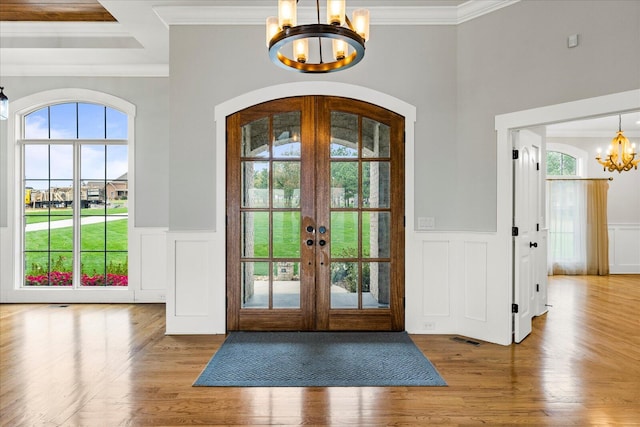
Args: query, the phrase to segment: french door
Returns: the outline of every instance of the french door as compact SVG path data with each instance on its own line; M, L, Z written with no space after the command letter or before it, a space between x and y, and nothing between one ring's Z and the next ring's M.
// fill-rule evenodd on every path
M227 330L404 330L404 118L377 106L350 99L334 97L308 96L275 100L249 108L227 117Z

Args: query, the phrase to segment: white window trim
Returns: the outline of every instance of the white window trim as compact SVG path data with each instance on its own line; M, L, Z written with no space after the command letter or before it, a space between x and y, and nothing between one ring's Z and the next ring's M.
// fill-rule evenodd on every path
M21 182L19 174L22 169L20 151L18 142L23 134L23 116L48 105L71 102L83 102L99 104L116 109L126 114L128 118L128 162L129 208L128 235L133 236L135 220L135 210L134 153L135 120L136 110L135 105L125 100L106 93L80 88L65 88L41 92L12 101L10 107L11 113L8 122L7 171L7 200L13 201L13 207L7 211L8 230L3 231L0 246L2 257L0 264L0 302L133 302L135 294L131 281L126 289L108 288L87 289L41 288L23 287L21 208L22 191L19 187ZM131 242L129 242L129 253L131 250ZM131 269L131 254L129 264Z
M588 152L568 144L547 142L546 147L546 152L553 151L568 155L576 159L576 173L575 177L583 178L586 177L586 167L585 167L588 156ZM571 176L561 175L560 176L554 175L547 175L548 178L556 178L560 179L565 178L571 178Z

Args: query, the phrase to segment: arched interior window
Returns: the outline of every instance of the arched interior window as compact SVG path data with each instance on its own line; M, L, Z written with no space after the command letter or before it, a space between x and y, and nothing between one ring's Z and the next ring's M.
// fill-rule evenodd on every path
M576 158L566 153L555 151L547 151L546 166L547 164L547 175L556 176L574 176L578 175L577 169L578 163Z
M18 142L21 147L23 203L22 210L22 243L23 287L51 286L81 287L94 286L128 286L128 117L126 113L104 105L89 103L69 102L45 106L23 116L22 136Z

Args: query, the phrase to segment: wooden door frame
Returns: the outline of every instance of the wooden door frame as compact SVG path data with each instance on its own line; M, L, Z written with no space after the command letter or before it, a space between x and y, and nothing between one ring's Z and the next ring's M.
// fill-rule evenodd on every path
M366 87L343 83L314 81L289 83L271 86L243 94L217 105L214 111L216 125L215 168L214 180L216 184L214 226L208 237L197 234L206 239L211 254L224 254L226 250L226 164L226 117L236 112L251 106L278 98L311 95L337 96L351 98L383 107L405 117L405 213L406 223L410 225L405 228L405 276L407 285L419 280L412 272L419 268L421 261L420 257L408 247L413 241L408 235L413 232L414 216L414 158L416 107L390 95ZM184 316L174 312L176 308L175 304L168 304L168 319L167 330L177 334L183 331L200 331L199 333L226 333L226 263L224 255L212 258L207 280L211 287L206 297L210 308L203 313L204 317ZM422 298L420 290L413 286L405 286L406 298L410 301ZM407 304L405 311L405 324L410 315L407 310L413 307L413 316L419 315L414 306ZM168 292L174 292L174 285L170 279ZM195 235L187 234L183 237L194 239ZM170 269L169 274L173 274L174 269ZM170 249L169 257L174 253Z
M404 253L405 249L404 220L404 117L377 105L343 97L314 95L282 98L257 104L227 117L226 194L227 231L232 233L227 240L226 292L227 296L227 330L405 330L404 304L405 288ZM331 161L330 148L332 117L329 112L340 111L358 117L358 144L364 144L363 117L386 125L390 131L390 151L377 160L390 166L389 205L367 207L360 204L346 211L358 212L358 218L368 212L389 212L390 220L390 255L368 258L357 252L358 264L384 262L390 269L389 307L374 310L365 307L346 309L331 309L331 279L329 259L330 233L320 237L328 239L327 246L320 239L320 246L300 245L301 267L300 276L301 292L300 306L296 309L281 308L273 311L269 297L269 308L241 309L242 280L240 273L242 262L240 243L236 236L241 234L240 212L245 211L269 212L282 207L262 206L242 206L240 169L243 161L251 160L254 156L242 154L241 128L249 123L290 111L302 112L300 119L302 146L301 164L308 172L301 175L300 188L304 196L299 207L301 216L300 233L303 241L317 240L315 235L305 235L305 229L321 226L331 228L330 213L334 210L330 202L329 167L335 162L353 163L353 160L337 158ZM369 159L358 149L357 164L372 162L377 163L375 158ZM261 257L249 257L249 261L261 261ZM272 161L270 155L263 160ZM324 207L316 212L317 206Z

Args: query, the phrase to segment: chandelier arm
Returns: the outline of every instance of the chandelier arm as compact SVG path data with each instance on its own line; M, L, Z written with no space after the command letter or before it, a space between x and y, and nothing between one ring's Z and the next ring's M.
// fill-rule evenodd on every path
M355 32L357 32L356 31L347 15L345 13L345 22L350 29Z

